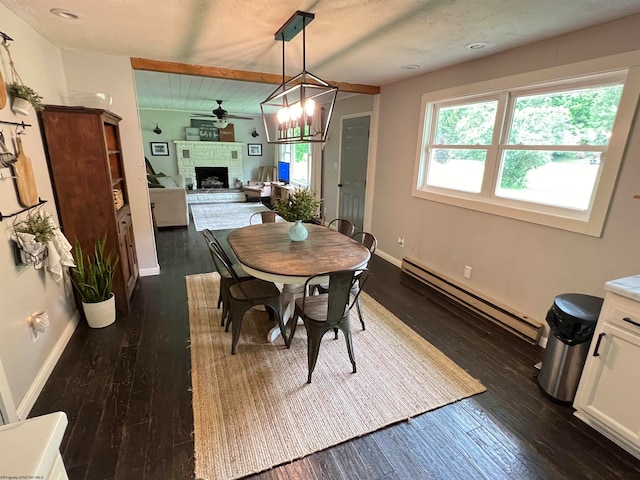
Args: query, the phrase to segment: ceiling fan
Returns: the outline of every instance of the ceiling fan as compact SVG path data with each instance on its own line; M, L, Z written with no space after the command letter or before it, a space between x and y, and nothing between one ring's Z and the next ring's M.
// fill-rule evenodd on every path
M228 119L234 119L253 120L253 117L246 117L228 114L227 110L222 108L222 100L216 100L218 107L212 110L212 114L199 114L195 113L190 116L195 117L201 117L214 118L214 126L218 128L225 128L228 124Z

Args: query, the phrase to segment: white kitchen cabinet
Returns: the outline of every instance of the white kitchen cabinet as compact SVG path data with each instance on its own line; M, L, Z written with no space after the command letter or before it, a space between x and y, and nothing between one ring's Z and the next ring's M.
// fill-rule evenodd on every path
M0 479L31 479L54 480L69 480L59 450L68 421L65 412L53 413L13 423L0 427Z
M638 409L640 402L640 275L607 282L605 286L607 291L575 399L576 416L590 425L640 459L640 413Z

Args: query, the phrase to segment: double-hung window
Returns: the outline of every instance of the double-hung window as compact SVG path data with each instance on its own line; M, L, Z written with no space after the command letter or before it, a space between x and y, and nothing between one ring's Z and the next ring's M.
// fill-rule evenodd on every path
M423 135L419 146L413 195L419 197L477 210L596 236L600 235L627 138L638 95L638 87L624 88L629 72L626 70L535 85L520 86L477 94L469 93L462 96L446 97L442 92L423 97Z
M309 188L311 184L312 150L312 144L308 143L303 143L299 144L284 144L280 146L281 156L281 161L290 163L290 183L303 188Z

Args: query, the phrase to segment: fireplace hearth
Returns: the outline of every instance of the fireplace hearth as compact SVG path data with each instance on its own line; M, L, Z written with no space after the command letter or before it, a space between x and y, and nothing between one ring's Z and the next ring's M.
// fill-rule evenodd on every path
M228 169L227 167L195 167L196 177L196 184L198 189L225 188L229 188Z

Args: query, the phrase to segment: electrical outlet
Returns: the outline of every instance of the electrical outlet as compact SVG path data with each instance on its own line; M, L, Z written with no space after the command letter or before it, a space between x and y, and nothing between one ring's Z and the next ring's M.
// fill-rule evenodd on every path
M464 269L463 276L468 279L471 279L472 269L472 267L470 266L465 266Z
M404 247L404 245L405 239L402 237L398 237L397 243L402 247Z

